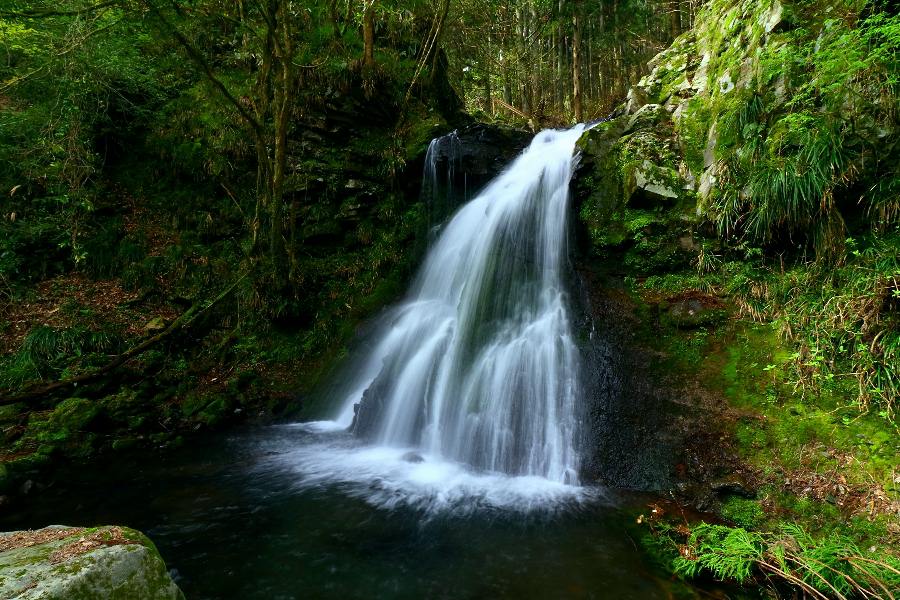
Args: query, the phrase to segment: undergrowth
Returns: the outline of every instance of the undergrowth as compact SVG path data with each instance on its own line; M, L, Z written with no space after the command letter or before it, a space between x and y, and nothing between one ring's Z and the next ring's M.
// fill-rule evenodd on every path
M880 599L893 598L900 585L900 558L893 555L862 550L851 538L838 534L815 538L797 525L783 524L776 530L769 532L750 531L744 528L701 523L692 526L657 523L652 526L652 536L646 540L657 554L663 556L675 574L688 578L709 574L717 579L745 584L753 580L778 588L793 588L812 598L846 600L854 597Z
M760 262L726 262L719 269L721 288L736 300L742 312L756 321L773 321L785 339L793 343L791 382L800 393L817 393L824 387L853 381L856 400L864 411L871 409L887 418L894 418L900 393L900 260L898 254L900 238L894 236L868 236L859 239L846 238L845 242L851 250L846 265L835 267L816 262L802 263L782 270L781 265L765 265Z
M25 338L19 351L13 354L0 358L0 389L14 389L27 382L64 376L67 371L80 362L82 366L108 360L108 355L116 354L124 350L124 342L120 335L108 330L93 330L82 327L75 327L59 329L47 326L38 326L31 330Z

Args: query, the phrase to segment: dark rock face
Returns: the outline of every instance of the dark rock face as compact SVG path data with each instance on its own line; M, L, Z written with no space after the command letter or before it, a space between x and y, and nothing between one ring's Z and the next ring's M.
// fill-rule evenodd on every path
M460 143L459 154L460 175L477 185L486 183L506 167L527 145L533 136L529 131L510 127L478 123L464 127L456 132Z
M370 440L374 438L375 434L375 429L378 423L379 416L384 407L384 399L381 388L378 384L380 380L376 379L375 383L364 392L360 401L354 407L354 418L349 430L355 435L363 439Z
M401 459L407 462L416 464L425 462L424 458L421 454L414 452L408 452L401 457Z
M667 489L674 483L672 476L680 439L675 422L679 410L676 390L666 387L648 375L652 355L638 348L634 340L632 317L624 291L616 289L613 280L604 281L602 277L582 265L579 271L582 327L589 328L590 336L583 349L585 393L585 435L581 478L584 483L597 483L614 488L644 491L659 491Z
M579 302L583 343L585 423L581 477L583 484L597 483L619 489L671 494L683 505L706 511L728 496L753 497L752 475L744 476L739 460L726 440L728 423L721 418L724 399L704 388L703 383L679 373L664 372L656 366L663 356L654 344L654 336L671 335L673 324L665 308L637 315L635 303L625 290L613 264L607 267L600 263L582 258L576 263L578 279L575 297ZM725 315L725 309L715 297L703 297L672 302L672 306L688 308L700 301L701 314Z
M428 196L430 219L431 226L441 224L459 206L475 197L480 190L503 170L528 144L532 136L528 131L503 126L475 123L456 130L437 139L430 149L430 155L424 158L432 163L424 165L426 179L423 183L423 194Z

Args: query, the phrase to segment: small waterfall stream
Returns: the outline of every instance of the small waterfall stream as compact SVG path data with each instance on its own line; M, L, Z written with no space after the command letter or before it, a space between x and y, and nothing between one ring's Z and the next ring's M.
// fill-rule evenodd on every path
M579 420L577 410L579 391L579 357L572 330L566 291L568 188L574 165L573 149L584 127L580 125L565 131L546 130L538 134L527 149L474 199L462 206L444 227L433 244L406 300L392 310L385 320L336 421L378 446L413 448L432 456L492 473L535 476L561 483L577 483Z
M437 231L456 206L458 196L468 201L468 187L461 159L462 143L456 130L450 133L433 139L428 146L425 158L420 196L425 203L428 216L428 225L431 231ZM458 190L456 181L458 173L463 175L463 190Z

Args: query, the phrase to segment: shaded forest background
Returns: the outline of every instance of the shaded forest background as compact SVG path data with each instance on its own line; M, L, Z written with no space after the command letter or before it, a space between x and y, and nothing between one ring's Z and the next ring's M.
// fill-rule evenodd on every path
M162 317L154 325L171 324L178 311L220 291L242 273L241 283L226 301L229 327L250 324L246 336L278 322L303 334L305 356L345 340L350 323L379 304L379 287L393 290L417 254L401 247L422 224L414 192L405 188L429 138L477 117L539 127L605 115L639 76L641 65L691 22L694 6L685 2L510 2L495 6L478 2L159 2L149 1L14 3L2 11L0 186L4 191L0 272L4 301L20 308L32 285L65 275L120 280L120 295L136 306L149 299ZM24 341L35 350L5 371L1 383L7 388L68 373L73 350L81 364L122 349L121 331L82 307L48 318L30 303L31 315L6 321L7 351Z

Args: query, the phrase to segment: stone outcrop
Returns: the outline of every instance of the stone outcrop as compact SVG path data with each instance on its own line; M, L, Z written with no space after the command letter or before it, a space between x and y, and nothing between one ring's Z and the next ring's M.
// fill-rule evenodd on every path
M21 600L183 600L184 596L170 576L161 557L151 541L141 533L124 527L101 527L88 529L57 526L52 526L40 530L0 533L0 597Z
M671 46L649 61L649 73L632 87L618 117L588 130L579 144L583 161L573 184L582 222L593 250L597 255L618 259L630 274L640 276L681 268L694 259L701 248L694 240L711 222L710 205L722 186L728 166L720 158L725 143L723 131L736 110L761 83L761 57L772 54L785 44L791 17L777 0L715 0L701 10L696 27L679 36ZM768 93L784 98L790 83L780 79ZM706 232L711 240L716 237L711 230Z

